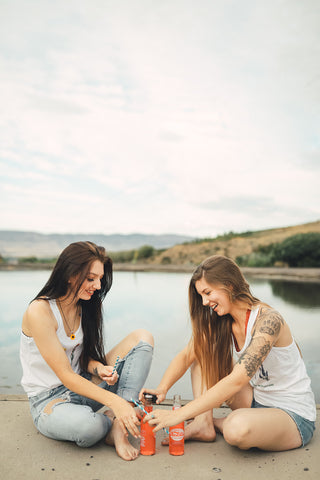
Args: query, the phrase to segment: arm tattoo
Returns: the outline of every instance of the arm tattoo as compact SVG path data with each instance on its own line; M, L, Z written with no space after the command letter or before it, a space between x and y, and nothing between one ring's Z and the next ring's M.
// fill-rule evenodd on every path
M239 364L243 364L245 368L247 374L250 379L259 367L264 359L268 354L271 350L272 346L271 342L263 341L263 338L252 338L251 342L244 353L239 359L237 363Z
M280 332L281 327L284 323L283 319L279 313L270 309L262 310L256 322L251 341L244 353L236 363L244 365L247 374L250 379L253 376L257 370L269 353L272 347L276 341Z
M284 321L281 315L277 312L273 310L270 310L262 312L258 320L258 324L257 328L261 333L265 333L271 336L277 336L279 333L281 328L284 324Z
M96 366L93 370L94 375L99 376L98 371Z
M253 333L253 336L260 333L269 335L271 337L276 337L279 335L281 327L284 325L284 321L282 317L278 312L274 310L269 309L267 310L262 310L256 322ZM272 340L274 341L277 339L275 338Z

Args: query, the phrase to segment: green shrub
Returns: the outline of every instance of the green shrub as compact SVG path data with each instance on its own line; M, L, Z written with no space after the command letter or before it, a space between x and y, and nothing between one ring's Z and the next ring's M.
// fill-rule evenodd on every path
M304 234L298 234L288 238L281 243L274 246L273 253L274 261L281 261L286 263L291 267L320 267L320 233L308 233Z
M236 262L239 266L258 267L268 267L273 266L273 257L271 253L267 254L258 252L253 252L250 254L236 257Z
M116 263L123 263L132 262L134 258L135 252L135 250L129 250L127 251L119 251L110 253L110 256L113 262Z
M163 256L165 257L162 257L161 262L162 265L167 265L172 263L171 258L167 256Z
M35 263L39 262L38 258L34 256L29 256L31 257L25 257L19 258L18 262L21 264L26 263Z
M137 250L135 255L135 259L138 260L150 258L154 253L155 251L154 247L153 247L149 245L144 245Z

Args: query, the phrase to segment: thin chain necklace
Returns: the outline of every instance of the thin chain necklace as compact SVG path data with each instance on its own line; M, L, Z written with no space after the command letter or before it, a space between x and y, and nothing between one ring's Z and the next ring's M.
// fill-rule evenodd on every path
M62 306L60 301L59 300L59 304L62 315L65 322L70 332L70 334L69 336L71 340L74 340L75 338L75 325L79 314L80 317L81 315L81 310L78 315L79 308L79 305L77 305L72 329L71 329L63 311Z

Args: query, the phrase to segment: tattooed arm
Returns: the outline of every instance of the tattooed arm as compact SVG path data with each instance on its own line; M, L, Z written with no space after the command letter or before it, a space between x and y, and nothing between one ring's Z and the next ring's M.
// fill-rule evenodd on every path
M199 397L169 415L166 411L156 410L157 418L162 419L157 421L149 421L153 425L157 424L155 431L157 431L164 427L174 425L189 418L193 418L210 409L219 407L222 403L231 398L246 385L269 353L273 345L277 343L285 324L284 320L279 313L272 309L265 307L260 312L259 316L256 321L251 341L244 353L234 367L231 373L225 377Z
M170 416L170 421L165 420L165 424L159 423L155 430L157 431L164 426L170 426L198 415L210 409L219 407L224 402L231 398L246 385L269 353L273 345L277 342L285 324L284 320L279 313L272 309L265 307L260 312L259 316L256 321L251 341L244 353L234 367L231 373L222 379L215 385L202 395L196 399L188 403L183 407L176 411L175 415ZM157 417L161 415L157 409Z
M277 311L267 308L261 309L261 311L256 321L252 335L252 338L250 343L243 354L238 361L236 365L243 367L247 376L248 376L250 380L269 353L271 349L278 339L282 328L284 325L284 321L281 315Z

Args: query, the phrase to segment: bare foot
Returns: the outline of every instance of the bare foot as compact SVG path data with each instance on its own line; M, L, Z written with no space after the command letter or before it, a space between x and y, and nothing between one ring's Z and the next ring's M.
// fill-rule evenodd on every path
M212 419L213 418L206 415L200 415L190 422L186 424L185 429L185 440L194 440L206 442L213 442L216 438L216 434ZM169 437L164 438L161 443L163 445L169 445Z
M135 460L139 455L139 451L129 443L128 439L123 432L117 419L115 419L112 427L105 441L107 445L115 446L116 451L119 457L127 461Z

